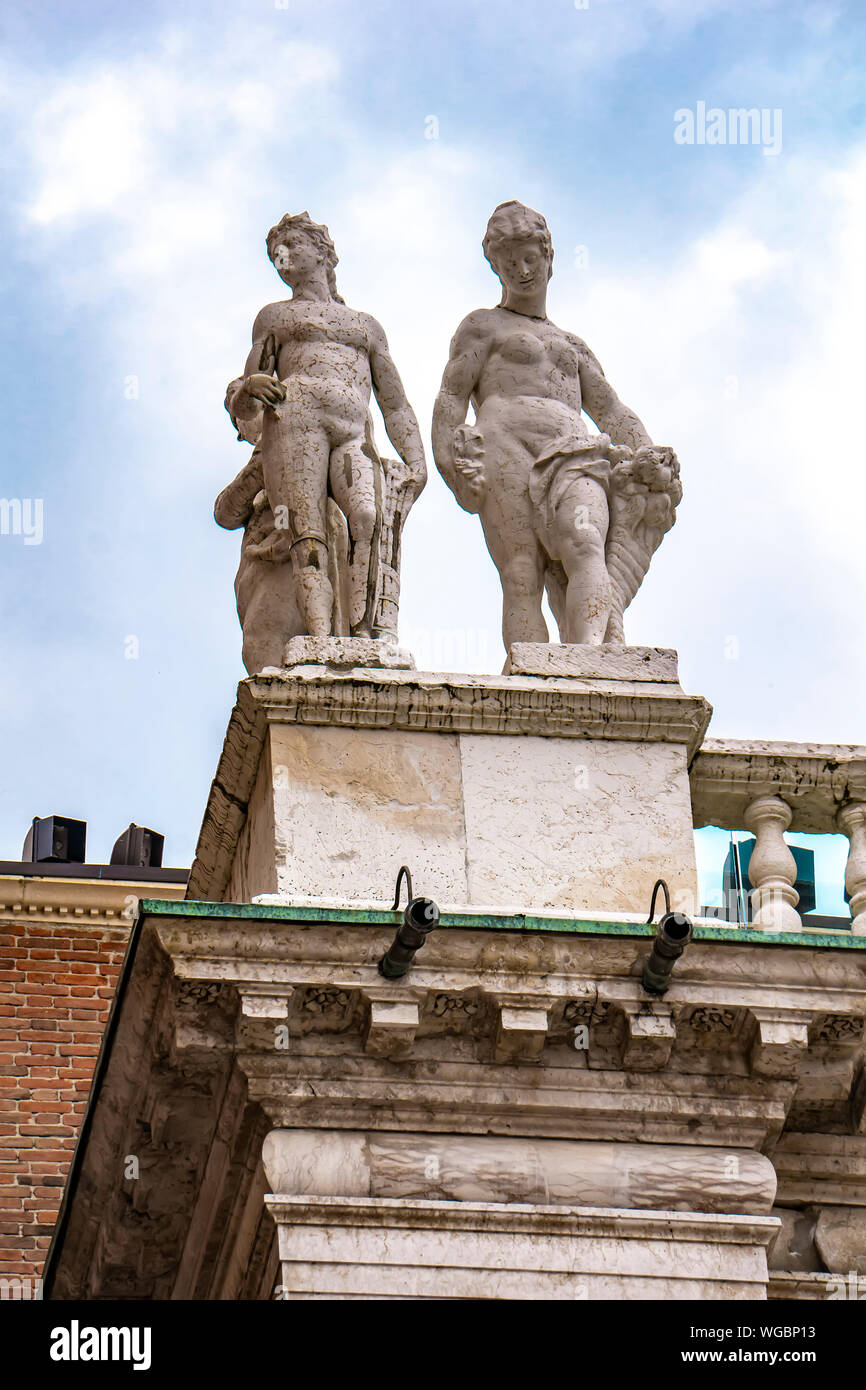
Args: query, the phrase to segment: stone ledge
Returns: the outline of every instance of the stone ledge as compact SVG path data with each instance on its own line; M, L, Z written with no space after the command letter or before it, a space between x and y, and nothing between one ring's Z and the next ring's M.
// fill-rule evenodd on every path
M777 1218L713 1216L667 1211L639 1212L618 1208L380 1199L296 1198L279 1194L264 1199L278 1226L283 1295L290 1298L366 1297L508 1299L632 1299L655 1298L764 1299L767 1279L766 1248L780 1227Z
M594 646L581 644L561 645L538 643L514 643L509 650L503 674L549 677L553 676L646 682L678 683L677 652L671 649L632 647L616 644Z
M767 1215L737 1215L669 1210L636 1210L613 1207L394 1198L359 1198L268 1193L265 1201L277 1219L289 1217L301 1224L319 1225L323 1215L338 1215L346 1224L394 1229L406 1225L441 1229L444 1217L457 1229L483 1229L503 1223L532 1232L596 1233L617 1240L626 1235L647 1239L664 1234L688 1241L740 1244L753 1235L756 1243L766 1247L781 1229L778 1218Z
M862 1279L858 1282L855 1275L853 1283L841 1275L819 1272L771 1271L767 1287L767 1299L772 1300L799 1301L841 1301L862 1299Z

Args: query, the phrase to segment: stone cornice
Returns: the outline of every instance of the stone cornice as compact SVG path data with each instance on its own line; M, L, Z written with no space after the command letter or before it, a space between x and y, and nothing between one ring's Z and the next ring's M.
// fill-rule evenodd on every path
M712 739L705 742L691 765L690 776L695 826L714 825L727 829L744 829L747 805L761 795L777 795L787 802L793 811L792 830L801 832L839 833L836 815L840 807L851 801L866 801L866 746L832 745Z
M271 721L352 727L465 733L676 742L686 744L690 758L699 749L712 709L704 698L688 696L674 683L563 677L491 676L394 671L313 672L306 670L254 677L241 684L252 701Z
M745 1238L765 1247L779 1231L778 1219L771 1216L745 1216L675 1211L625 1211L621 1208L409 1199L318 1197L268 1194L266 1202L275 1218L295 1224L321 1226L332 1221L348 1226L394 1229L410 1226L474 1231L491 1229L532 1234L593 1235L619 1241L625 1238L658 1239L661 1225L667 1235L685 1241L743 1244Z
M393 923L298 920L233 917L222 904L215 916L162 914L152 920L183 989L222 991L226 1001L237 1000L238 1055L252 1094L276 1125L361 1129L382 1125L376 1095L387 1086L389 1117L409 1129L512 1132L519 1116L537 1135L771 1146L789 1118L808 1130L827 1122L851 1133L864 1122L864 1094L857 1080L863 1060L866 983L860 951L787 949L778 944L715 940L692 942L664 999L649 999L641 989L640 972L650 944L633 924L631 936L443 927L430 937L405 981L383 982L376 966L393 935ZM576 1028L587 1031L586 1058L576 1066ZM274 1051L275 1026L286 1028L287 1051ZM345 1076L333 1048L353 1053ZM411 1077L399 1069L411 1061Z
M166 899L183 899L185 884L107 880L103 879L21 876L0 876L0 919L25 920L43 925L80 927L88 925L129 928L136 913L139 901L157 892Z

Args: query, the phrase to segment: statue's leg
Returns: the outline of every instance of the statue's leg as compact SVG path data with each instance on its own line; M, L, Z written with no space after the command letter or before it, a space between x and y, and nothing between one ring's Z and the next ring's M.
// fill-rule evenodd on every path
M515 642L548 642L549 636L542 610L546 557L535 535L533 507L528 492L528 478L534 459L533 453L488 411L479 423L484 442L487 490L479 513L487 547L499 573L503 592L502 637L507 650Z
M544 571L547 560L531 528L531 510L527 507L523 516L518 518L514 507L509 507L505 517L495 495L489 491L480 513L486 544L499 573L503 591L502 638L507 651L514 642L548 642L549 636L542 610Z
M599 645L603 641L611 606L611 586L605 562L605 542L609 521L607 494L602 484L594 478L583 476L574 479L557 508L553 529L552 542L568 579L565 601L565 620L562 634L564 642Z
M331 493L347 519L349 540L349 629L354 635L371 636L366 620L369 598L372 604L376 595L369 590L376 583L371 560L373 540L376 528L377 512L373 462L362 452L362 440L353 440L336 448L332 454L329 478Z
M262 436L263 468L265 487L284 549L290 551L297 601L309 636L331 635L333 598L328 572L326 516L327 482L330 446L321 417L321 408L295 383L288 381L286 401L276 409L265 409ZM283 555L274 553L272 559L280 559Z

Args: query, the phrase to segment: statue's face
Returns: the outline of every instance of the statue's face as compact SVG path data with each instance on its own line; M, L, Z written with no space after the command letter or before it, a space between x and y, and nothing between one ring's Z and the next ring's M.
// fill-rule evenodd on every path
M513 290L526 292L543 288L549 279L551 272L551 258L538 237L521 237L503 241L495 252L495 270L503 285Z
M275 249L273 261L282 280L291 287L311 274L323 261L324 257L311 238L301 228L290 228Z

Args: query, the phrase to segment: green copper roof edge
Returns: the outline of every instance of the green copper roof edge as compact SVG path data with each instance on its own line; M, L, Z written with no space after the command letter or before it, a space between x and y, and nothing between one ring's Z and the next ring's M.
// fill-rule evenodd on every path
M141 899L140 910L147 916L272 921L334 922L358 925L394 925L399 919L399 912L388 909L361 909L175 900ZM592 936L650 937L656 932L653 924L537 916L530 914L502 914L459 912L444 912L441 919L441 926L478 930L501 930L523 932L553 932ZM783 945L794 947L825 947L845 949L866 949L866 937L854 936L849 932L810 931L773 933L752 929L696 925L695 940L737 944Z

